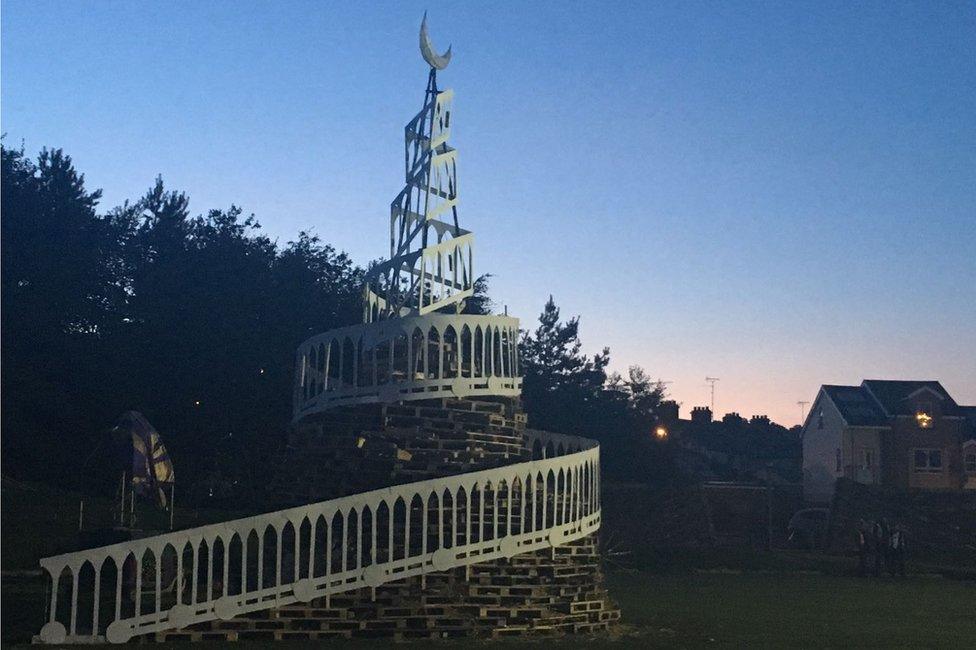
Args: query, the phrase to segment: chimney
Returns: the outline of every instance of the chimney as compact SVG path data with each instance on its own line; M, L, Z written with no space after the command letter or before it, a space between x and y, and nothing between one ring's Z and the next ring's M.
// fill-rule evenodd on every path
M672 400L666 400L661 402L658 408L659 419L668 422L676 422L679 418L679 406L677 402Z
M736 412L732 412L727 414L723 417L722 422L727 425L741 424L745 420Z
M750 424L760 426L770 426L770 420L767 415L753 415L750 420Z
M693 407L691 414L691 422L700 423L706 424L712 422L712 410L708 407L703 406Z

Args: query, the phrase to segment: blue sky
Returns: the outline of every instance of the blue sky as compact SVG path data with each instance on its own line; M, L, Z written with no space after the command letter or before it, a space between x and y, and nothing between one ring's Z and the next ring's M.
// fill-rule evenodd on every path
M493 296L530 327L550 292L567 315L581 314L583 346L590 352L609 344L616 369L637 362L665 381L685 410L709 400L704 375L718 376L716 410L765 414L789 425L799 420L798 399L812 400L820 383L857 383L862 377L940 379L959 401L976 404L976 3L689 2L583 3L64 2L40 3L6 0L2 7L2 127L8 146L63 147L104 195L103 209L144 193L156 175L189 194L195 213L235 203L256 214L265 231L284 243L306 228L363 262L385 253L388 204L402 184L402 127L421 105L426 72L416 44L420 17L427 8L435 46L454 45L454 59L440 79L456 91L453 143L458 149L462 223L477 234L476 271L493 273Z

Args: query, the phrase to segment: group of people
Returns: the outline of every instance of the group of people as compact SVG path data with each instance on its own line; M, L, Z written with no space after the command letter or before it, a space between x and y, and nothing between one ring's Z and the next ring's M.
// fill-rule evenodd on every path
M905 529L899 525L891 526L885 518L874 522L860 521L856 533L859 561L860 575L868 575L869 572L876 576L880 576L884 570L892 575L904 576L907 548L907 537Z

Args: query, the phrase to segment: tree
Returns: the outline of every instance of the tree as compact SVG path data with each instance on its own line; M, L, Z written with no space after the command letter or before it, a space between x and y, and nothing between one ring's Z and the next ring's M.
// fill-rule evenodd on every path
M269 453L280 443L290 419L294 350L309 335L359 321L362 273L348 257L304 232L282 248L262 234L257 220L235 206L192 218L187 195L167 188L159 177L143 197L97 215L99 193L86 190L83 177L60 150L42 152L34 163L20 151L2 150L2 219L3 464L5 473L93 491L118 481L118 471L94 459L107 437L105 430L123 410L141 410L161 431L183 486L199 484L215 473L242 484L261 484Z
M658 445L654 446L652 432L659 405L665 394L664 385L655 381L639 366L630 366L626 381L617 372L608 376L606 370L610 360L608 347L591 358L581 353L581 342L578 335L579 316L561 322L559 309L551 295L539 317L539 325L533 333L523 332L521 343L524 403L532 427L582 435L600 440L605 471L613 476L630 480L648 480L652 477L669 476L668 460Z
M61 149L42 150L34 162L22 152L0 147L3 217L0 221L2 248L2 302L0 324L4 369L2 374L4 471L15 468L26 474L77 472L77 460L89 447L99 412L89 406L98 390L98 344L121 298L116 267L109 263L118 248L121 232L114 221L99 217L95 211L102 192L87 190L84 179Z
M592 433L592 411L602 403L604 385L607 379L606 368L609 361L609 348L591 358L581 353L581 342L578 336L579 318L575 317L565 322L560 322L560 312L551 295L539 319L539 325L533 333L523 332L520 346L523 371L523 397L530 416L537 425L555 430L578 433Z
M478 315L490 315L495 305L489 295L489 281L492 276L491 274L483 274L476 279L473 286L473 295L467 298L464 302L463 314Z

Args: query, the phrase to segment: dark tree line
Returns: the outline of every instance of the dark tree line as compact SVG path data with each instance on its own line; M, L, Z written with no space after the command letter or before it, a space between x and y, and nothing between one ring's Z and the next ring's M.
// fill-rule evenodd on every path
M140 199L99 215L100 192L86 189L84 178L60 150L42 151L35 162L19 151L2 148L2 312L3 472L82 488L104 480L106 429L124 409L141 410L162 433L183 483L218 471L245 480L263 466L290 418L293 353L299 341L314 333L358 320L361 270L346 256L306 232L282 247L260 233L258 222L236 207L191 217L186 195L166 190L161 179Z
M363 272L348 256L305 232L283 246L263 235L255 218L235 206L192 217L187 195L167 189L159 178L142 198L99 214L100 190L90 190L62 150L43 150L34 161L21 150L2 149L2 299L0 323L2 330L3 474L102 492L118 477L118 462L108 462L107 429L123 410L140 410L161 432L176 466L178 481L202 494L217 476L225 484L255 485L267 480L270 459L290 420L294 350L309 335L360 321ZM558 309L550 298L535 331L524 335L525 405L535 426L603 439L608 469L630 477L648 471L633 459L633 451L646 442L663 390L635 367L628 378L607 375L608 351L591 358L581 355L577 319L560 322ZM491 309L485 275L467 309L485 314Z

